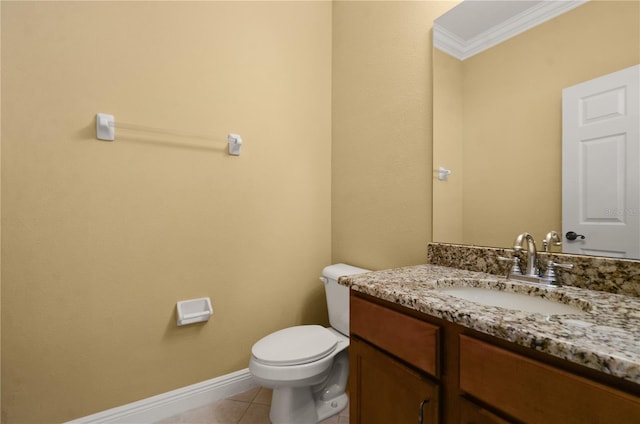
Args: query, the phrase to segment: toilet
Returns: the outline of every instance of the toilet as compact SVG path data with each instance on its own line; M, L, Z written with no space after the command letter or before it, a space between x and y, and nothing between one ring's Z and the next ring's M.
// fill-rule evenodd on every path
M273 389L270 416L272 424L315 424L342 411L348 403L348 398L345 392L349 367L348 348L349 342L349 288L338 284L338 277L368 272L368 270L344 264L334 264L324 268L320 280L324 283L329 319L331 327L325 328L319 325L303 325L286 328L265 336L253 345L249 369L255 381L261 386Z

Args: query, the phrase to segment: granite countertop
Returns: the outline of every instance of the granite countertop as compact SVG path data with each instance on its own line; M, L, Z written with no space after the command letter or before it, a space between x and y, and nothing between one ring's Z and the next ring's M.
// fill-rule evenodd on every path
M434 265L420 265L342 277L339 282L357 291L388 301L512 342L640 384L640 298L568 286L556 287L547 287L507 280L495 275ZM451 296L436 289L449 286L469 286L524 293L566 303L577 307L586 312L582 314L558 315L545 315L483 305Z

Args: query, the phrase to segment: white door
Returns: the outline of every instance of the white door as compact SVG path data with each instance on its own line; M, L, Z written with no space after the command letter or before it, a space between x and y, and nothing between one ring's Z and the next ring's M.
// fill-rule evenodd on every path
M562 204L563 252L640 259L640 64L563 90L563 123Z

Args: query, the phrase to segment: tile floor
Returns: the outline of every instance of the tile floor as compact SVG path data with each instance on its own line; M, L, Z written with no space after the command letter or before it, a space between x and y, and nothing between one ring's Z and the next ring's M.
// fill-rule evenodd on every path
M255 388L228 398L171 417L158 422L155 424L270 424L269 411L271 400L271 390L264 388ZM349 418L348 405L340 414L324 420L321 424L349 424Z

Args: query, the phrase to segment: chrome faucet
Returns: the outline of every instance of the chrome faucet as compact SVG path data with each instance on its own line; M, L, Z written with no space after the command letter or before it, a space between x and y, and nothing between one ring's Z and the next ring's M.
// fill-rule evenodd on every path
M514 242L513 250L516 252L521 252L523 249L523 243L526 242L527 248L527 262L526 271L524 275L531 277L539 277L537 263L537 252L534 237L530 234L526 232L519 235Z
M547 262L546 271L541 275L542 270L538 267L537 250L533 236L526 232L519 235L514 242L513 250L517 253L522 252L526 242L527 256L527 263L526 272L521 271L519 265L520 259L515 255L509 258L503 257L498 257L498 261L511 262L511 267L506 275L507 280L512 279L518 281L530 282L552 286L560 286L561 284L556 275L555 269L560 268L564 270L571 270L574 264L565 264L557 263L550 259ZM545 252L550 253L550 246L554 245L557 246L561 245L561 239L557 232L551 230L545 238L543 242ZM547 256L552 257L552 255Z
M543 247L545 252L551 252L551 246L561 246L562 244L561 238L557 232L552 230L552 231L548 232L543 241Z

